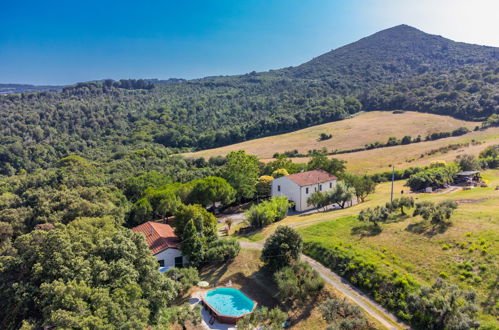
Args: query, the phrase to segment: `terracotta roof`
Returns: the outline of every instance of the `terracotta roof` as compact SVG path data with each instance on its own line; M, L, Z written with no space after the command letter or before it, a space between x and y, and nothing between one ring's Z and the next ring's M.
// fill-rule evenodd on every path
M312 170L310 171L297 173L286 176L289 179L296 183L300 186L306 186L329 181L337 180L337 177L325 171L321 170Z
M175 234L173 229L170 225L153 222L149 221L131 229L133 231L138 233L142 233L145 235L146 241L153 255L160 252L169 248L179 248L179 238Z

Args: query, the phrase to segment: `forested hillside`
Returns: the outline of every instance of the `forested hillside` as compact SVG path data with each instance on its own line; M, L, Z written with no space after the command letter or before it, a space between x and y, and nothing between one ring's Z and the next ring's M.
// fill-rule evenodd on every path
M235 76L215 77L189 81L181 80L156 81L132 80L89 82L66 87L60 92L48 92L13 94L0 97L0 174L9 175L20 171L53 166L55 161L74 152L97 161L103 152L106 156L119 146L150 146L154 148L168 147L164 152L173 153L180 148L203 149L221 146L269 135L291 131L326 122L343 119L362 110L399 108L452 115L464 119L481 120L498 111L497 62L498 52L496 48L459 43L402 25L378 33L323 55L298 67ZM396 80L396 87L387 87Z
M384 109L399 109L412 110L452 116L464 119L477 120L484 120L491 115L499 112L499 61L486 64L477 64L444 71L427 73L403 80L396 84L370 92L363 100L364 107L369 110Z

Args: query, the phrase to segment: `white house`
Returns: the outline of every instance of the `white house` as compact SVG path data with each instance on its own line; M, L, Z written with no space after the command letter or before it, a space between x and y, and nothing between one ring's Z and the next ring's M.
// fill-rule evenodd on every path
M151 253L158 259L159 266L162 271L172 267L183 267L187 262L186 258L182 256L180 248L180 240L175 234L173 228L169 225L150 221L133 228L132 231L144 234Z
M337 177L323 170L311 170L313 171L302 172L274 179L271 183L271 197L283 196L287 196L289 200L295 202L296 206L296 211L304 211L313 208L313 206L307 203L307 199L316 191L322 191L322 192L330 190L336 185Z

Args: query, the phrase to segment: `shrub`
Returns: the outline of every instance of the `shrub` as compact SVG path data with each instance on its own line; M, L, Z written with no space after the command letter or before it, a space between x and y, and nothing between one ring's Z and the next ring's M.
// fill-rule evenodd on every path
M330 324L330 328L337 329L354 329L358 330L367 329L373 329L358 306L349 303L346 298L340 299L334 297L327 300L318 307L324 319Z
M450 164L446 166L431 167L425 170L416 173L410 176L406 184L406 185L410 187L412 191L416 191L424 189L428 187L440 187L446 184L449 184L454 181L454 177L458 170L454 164Z
M247 330L258 329L263 328L271 330L278 329L282 329L285 322L288 317L286 313L282 311L278 308L270 309L264 306L261 306L252 313L249 314L240 319L237 323L237 328L240 329Z
M284 267L291 265L299 259L299 256L302 250L303 244L300 234L290 227L284 226L279 226L275 232L266 240L264 247L262 251L261 259L272 271L276 271Z
M480 324L475 320L478 309L477 306L477 297L475 292L462 290L456 286L447 283L440 278L430 287L424 287L417 293L410 294L407 301L408 309L412 316L410 322L418 328L427 329L473 329L478 328Z
M396 312L401 319L408 319L405 300L408 294L417 291L418 286L414 279L408 275L402 275L390 273L386 273L375 263L368 261L362 256L358 254L350 247L345 247L329 243L327 248L318 242L307 242L304 246L304 253L318 261L335 272L360 289L376 299L380 303L389 309Z
M324 280L320 277L319 273L308 264L303 262L299 262L291 266L284 267L273 275L276 282L280 296L287 300L294 301L298 301L301 303L305 303L311 298L317 296L324 286Z
M246 212L246 218L250 225L256 228L260 228L270 224L274 222L282 220L286 216L289 207L289 203L287 197L282 196L280 197L274 197L269 200L253 206Z
M168 270L164 275L177 282L179 286L179 295L185 293L195 284L200 281L199 274L196 268L191 267L183 268L179 268L175 267Z
M240 248L240 243L236 239L228 238L223 238L225 239L220 239L213 242L209 245L206 252L205 261L208 262L225 262L229 260L233 259L239 254Z

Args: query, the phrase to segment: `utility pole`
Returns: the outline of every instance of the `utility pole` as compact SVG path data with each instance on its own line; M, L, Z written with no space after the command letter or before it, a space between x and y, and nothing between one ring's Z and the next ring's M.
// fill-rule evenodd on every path
M392 165L392 178L391 193L391 197L390 201L392 204L393 200L394 184L394 165Z

